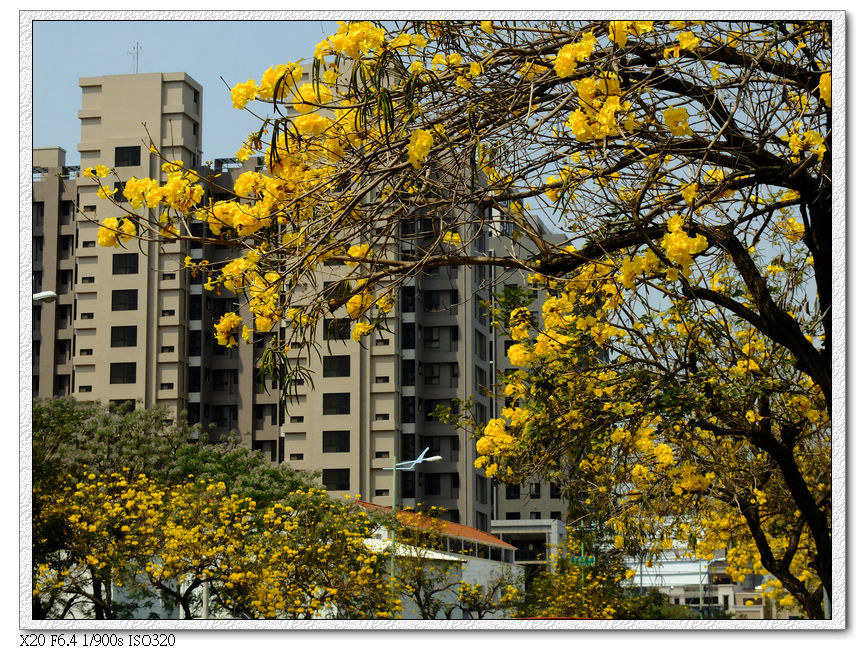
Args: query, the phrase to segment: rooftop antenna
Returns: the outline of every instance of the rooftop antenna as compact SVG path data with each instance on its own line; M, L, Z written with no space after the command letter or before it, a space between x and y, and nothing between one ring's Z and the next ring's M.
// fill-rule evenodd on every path
M139 65L138 67L139 61L139 53L143 47L140 43L136 42L132 49L127 53L133 56L135 64L135 73L138 74Z

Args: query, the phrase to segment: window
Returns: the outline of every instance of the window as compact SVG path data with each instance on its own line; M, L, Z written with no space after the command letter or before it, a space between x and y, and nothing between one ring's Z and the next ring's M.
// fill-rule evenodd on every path
M82 241L82 248L93 248L96 246L96 242L97 241L93 240Z
M111 347L135 347L137 344L137 326L113 326L111 329Z
M378 384L385 384L389 383L390 379L388 376L376 376L375 379L375 383Z
M304 416L290 416L289 421L291 423L300 423L304 422Z
M165 310L161 310L161 316L166 317L174 316L175 314L175 310L173 309L163 309Z
M134 166L139 166L141 163L141 157L140 146L124 146L120 147L115 147L115 167Z
M413 313L415 310L415 287L402 287L400 297L401 299L402 313Z
M119 363L110 363L110 384L132 384L136 382L136 362L119 362Z
M389 414L375 414L375 420L378 421L384 421L389 420Z
M389 489L376 489L375 492L375 496L388 496L389 494Z
M505 519L508 520L519 520L520 518L520 513L518 512L506 512Z
M424 331L424 348L438 348L440 345L440 328L436 327L427 327Z
M556 519L560 520L561 518L561 512L559 511L551 511L550 516L551 519Z
M81 321L82 320L91 320L95 317L93 312L82 312L80 316Z
M550 498L556 499L561 497L561 490L559 486L551 482L550 487Z
M390 344L390 339L380 338L376 338L375 341L375 345L378 346L386 346Z
M161 346L160 351L162 353L170 353L174 352L174 346L168 345L164 345L166 346Z
M350 486L350 470L346 468L344 469L322 469L322 482L326 490L333 491L342 491L349 490Z
M344 318L346 319L325 319L324 324L324 340L346 340L350 338L352 326L350 319Z
M88 385L83 385L78 387L80 388L78 389L80 393L87 393L92 392L92 386Z
M163 382L165 383L160 383L160 390L170 390L174 388L174 386L173 382Z
M337 415L350 414L350 393L325 393L323 396L323 415Z
M427 363L424 367L424 385L440 385L441 364L431 363Z
M345 453L350 451L350 432L347 430L337 430L335 431L323 431L322 438L322 453Z
M540 499L541 493L541 487L540 483L529 483L529 499Z
M415 349L415 323L402 323L401 330L401 345L402 349Z
M79 350L79 355L82 356L92 356L93 352L93 348L83 348Z
M529 515L529 519L534 520L539 520L540 518L540 514L542 513L534 511L536 512L530 512Z
M118 413L128 413L135 410L135 404L134 400L128 399L113 399L109 401L109 407L111 411Z
M163 281L164 280L172 280L176 279L176 274L174 273L163 273L161 277Z
M424 491L426 495L435 496L440 495L441 491L441 474L426 474L424 477Z
M380 459L385 459L390 457L389 452L387 451L376 451L375 454L375 458Z
M303 453L290 453L289 456L289 460L292 461L301 461L305 458Z
M119 290L112 290L112 311L132 311L137 310L138 304L138 291L135 289L123 289Z
M114 275L134 274L138 273L138 253L118 253L113 255L112 265Z
M416 419L416 402L414 396L402 396L401 423L415 423Z
M339 355L337 356L325 356L323 359L323 377L346 377L350 376L350 355Z
M520 498L520 486L516 485L508 484L505 490L505 498L508 500L515 500Z
M401 364L401 386L415 386L416 382L415 371L415 359L402 359Z

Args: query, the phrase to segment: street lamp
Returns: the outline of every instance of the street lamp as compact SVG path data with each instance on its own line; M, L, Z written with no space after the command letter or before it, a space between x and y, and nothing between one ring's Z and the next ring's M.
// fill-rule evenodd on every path
M384 468L393 471L392 492L392 512L396 521L397 505L397 472L404 470L412 470L419 464L425 462L441 462L442 456L435 456L425 457L430 447L426 447L416 459L409 461L397 462L397 454L394 452L394 462L393 467ZM396 523L391 532L391 565L390 569L391 579L391 590L392 600L395 600L395 580L396 576L395 571L396 543Z
M43 291L32 295L33 303L48 303L52 302L56 300L58 296L54 291Z

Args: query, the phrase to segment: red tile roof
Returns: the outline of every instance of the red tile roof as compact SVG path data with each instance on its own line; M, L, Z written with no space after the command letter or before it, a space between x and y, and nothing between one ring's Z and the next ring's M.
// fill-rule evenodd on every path
M408 526L433 530L440 534L456 538L483 543L505 549L516 550L514 546L484 531L461 524L425 516L417 512L409 510L402 510L397 513L397 517L400 522ZM390 511L391 507L379 505L359 500L355 500L357 504L367 510L379 510Z

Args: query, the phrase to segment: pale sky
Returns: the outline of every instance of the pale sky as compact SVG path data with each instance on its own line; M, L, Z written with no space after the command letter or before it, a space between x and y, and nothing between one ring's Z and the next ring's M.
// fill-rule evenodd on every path
M186 72L203 86L203 160L233 156L247 134L256 129L257 123L254 117L231 106L229 87L252 78L258 80L267 68L276 64L310 58L317 43L337 29L333 21L233 21L211 20L153 21L58 20L33 22L32 73L33 97L33 147L60 146L67 151L67 164L79 164L79 156L76 147L81 133L77 112L81 105L80 77L135 73L135 60L131 52L139 44L138 72Z

